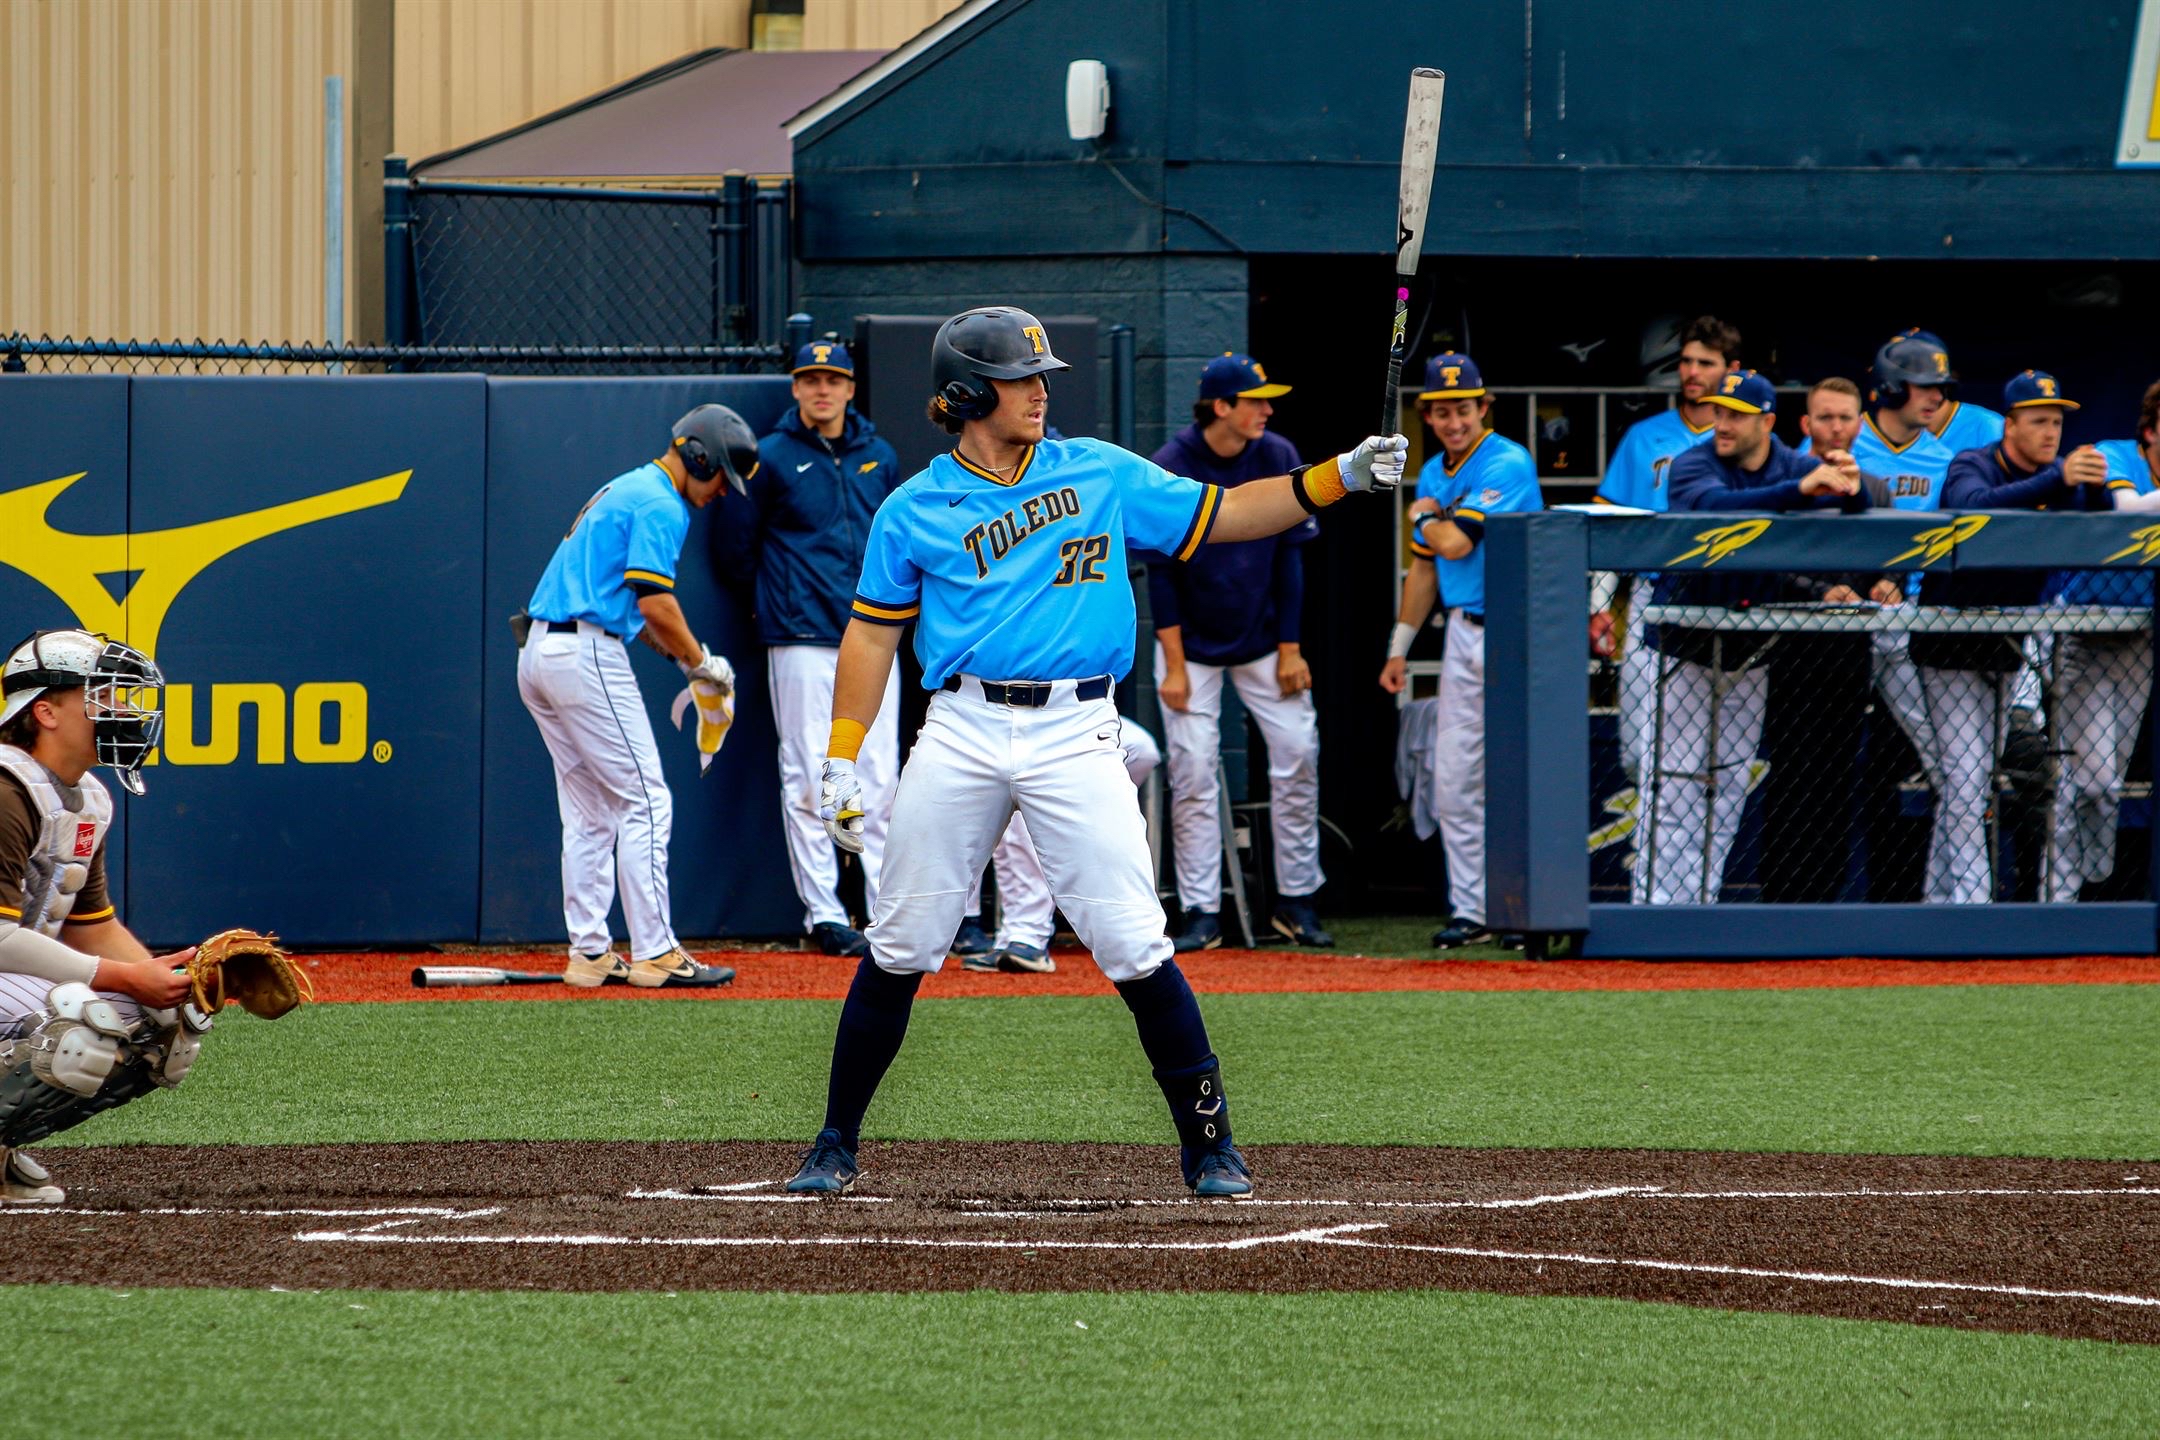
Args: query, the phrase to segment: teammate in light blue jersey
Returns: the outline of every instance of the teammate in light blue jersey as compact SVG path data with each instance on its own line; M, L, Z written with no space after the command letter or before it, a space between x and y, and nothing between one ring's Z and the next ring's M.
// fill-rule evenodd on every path
M620 638L635 638L647 623L637 603L641 595L671 592L693 504L658 460L612 478L587 501L554 553L527 605L528 614L546 620L585 620ZM699 504L705 503L704 487L700 487Z
M1417 499L1430 501L1471 542L1468 552L1457 557L1425 544L1423 526L1413 530L1412 551L1435 562L1441 607L1461 610L1482 619L1485 609L1483 534L1488 515L1543 509L1543 501L1532 456L1524 446L1487 429L1470 443L1467 452L1454 462L1444 448L1423 463L1416 489Z
M1202 543L1278 535L1352 491L1392 490L1402 475L1407 439L1373 436L1347 454L1226 489L1180 478L1102 441L1046 441L1047 377L1061 370L1043 323L1023 310L995 305L965 312L942 324L933 341L931 419L957 443L879 507L839 658L819 811L835 844L860 852L864 799L855 759L882 696L905 622L913 621L932 702L899 781L869 944L838 1020L823 1124L787 1191L835 1196L855 1183L860 1127L881 1078L900 1048L920 978L942 967L974 881L1017 810L1024 817L1054 899L1128 1007L1179 1134L1182 1179L1200 1197L1250 1194L1253 1180L1233 1137L1218 1064L1192 992L1173 959L1143 823L1133 802L1111 689L1132 663L1137 618L1126 561L1128 545L1187 561Z
M1630 427L1608 463L1596 495L1599 502L1658 511L1667 510L1665 475L1673 457L1713 437L1716 409L1704 398L1716 392L1729 370L1740 362L1740 335L1734 327L1711 316L1701 316L1687 327L1677 366L1679 393L1676 408L1650 416Z
M937 457L881 507L873 521L853 617L884 626L916 621L915 645L927 688L937 689L961 673L993 678L1125 676L1134 658L1136 612L1127 569L1128 545L1186 561L1209 539L1226 494L1221 488L1173 476L1150 461L1102 440L1044 440L1021 451L1003 476L956 451Z
M2004 427L2004 415L1985 406L1951 398L1947 389L1955 380L1949 369L1946 345L1938 335L1912 326L1891 341L1910 340L1932 351L1944 375L1940 404L1929 415L1928 429L1953 457L1962 451L1992 445L2001 439Z

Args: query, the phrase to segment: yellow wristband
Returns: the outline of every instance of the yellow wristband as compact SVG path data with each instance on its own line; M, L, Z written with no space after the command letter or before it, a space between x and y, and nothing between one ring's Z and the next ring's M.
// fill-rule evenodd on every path
M1298 478L1306 499L1308 509L1316 510L1340 501L1349 493L1341 480L1339 457L1330 457L1307 468Z
M854 720L836 717L832 723L828 752L830 758L843 759L852 762L856 760L866 734L866 726Z

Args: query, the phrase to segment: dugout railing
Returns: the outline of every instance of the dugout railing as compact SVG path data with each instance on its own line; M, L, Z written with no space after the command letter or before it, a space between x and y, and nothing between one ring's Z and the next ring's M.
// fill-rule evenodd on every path
M2160 940L2160 848L2150 845L2149 757L2154 733L2152 565L2160 561L2160 527L2152 516L2114 513L1620 514L1562 510L1494 517L1487 543L1488 915L1496 928L1526 932L1539 953L1611 957L2151 954ZM1909 649L1940 738L1907 742L1887 656ZM1618 661L1596 658L1587 625L1599 576L1624 649L1641 662L1625 695ZM2095 724L2114 727L2121 754L2097 782L2088 772ZM2080 876L2078 854L2106 852Z

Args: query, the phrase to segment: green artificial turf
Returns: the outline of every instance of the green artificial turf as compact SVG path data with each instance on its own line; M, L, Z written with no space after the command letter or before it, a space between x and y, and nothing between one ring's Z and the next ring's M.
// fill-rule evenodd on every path
M1429 937L1448 923L1446 916L1436 915L1417 917L1386 915L1339 917L1323 915L1324 923L1336 942L1337 953L1392 958L1464 960L1523 960L1524 952L1495 945L1472 946L1446 951L1433 950ZM1267 948L1272 953L1317 954L1273 944Z
M18 1354L65 1355L71 1374L148 1376L165 1423L190 1436L518 1435L528 1437L775 1435L1792 1435L2151 1434L2160 1428L2160 1349L1826 1319L1712 1312L1616 1301L1514 1298L1422 1291L1281 1296L1144 1294L955 1294L832 1296L713 1293L615 1295L14 1289L0 1292ZM0 1370L0 1399L21 1416L55 1403L50 1367L15 1365ZM159 1361L177 1343L188 1358Z
M2160 986L1945 987L1636 993L1444 993L1204 996L1242 1140L1553 1147L1566 1146L2160 1158ZM185 1088L119 1108L60 1138L63 1142L307 1142L487 1138L806 1139L820 1120L836 1002L624 1003L438 1002L316 1006L276 1023L221 1018ZM1168 1124L1120 1001L1115 997L925 1001L868 1121L871 1137L1163 1141Z

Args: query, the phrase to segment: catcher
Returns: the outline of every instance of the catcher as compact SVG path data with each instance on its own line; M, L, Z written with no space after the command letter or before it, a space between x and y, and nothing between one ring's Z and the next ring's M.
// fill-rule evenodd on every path
M33 633L0 662L0 1205L52 1205L66 1198L42 1166L17 1147L73 1127L96 1113L184 1079L215 1013L229 998L272 1018L310 997L306 980L268 937L232 930L181 953L155 958L118 919L108 893L105 844L113 813L112 797L91 769L101 764L113 770L131 795L144 793L141 767L160 736L162 718L149 694L164 683L157 666L138 650L79 629Z

